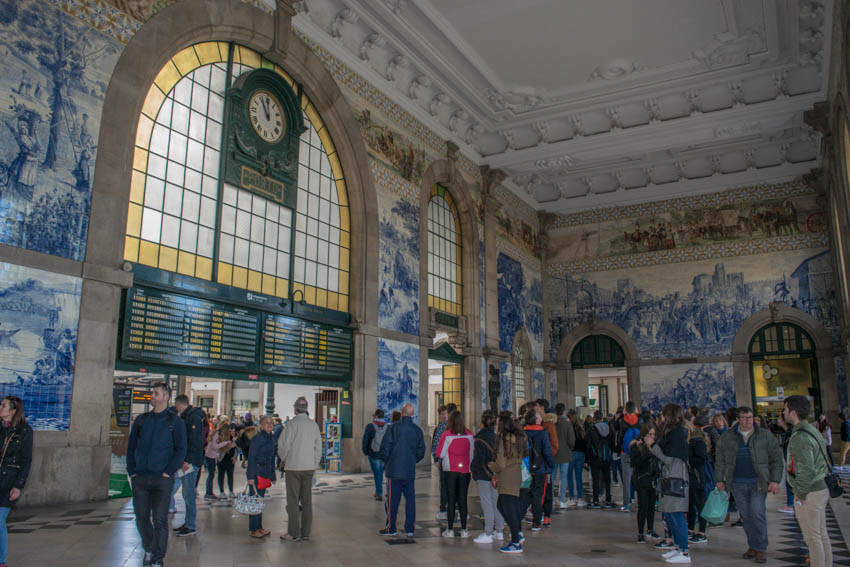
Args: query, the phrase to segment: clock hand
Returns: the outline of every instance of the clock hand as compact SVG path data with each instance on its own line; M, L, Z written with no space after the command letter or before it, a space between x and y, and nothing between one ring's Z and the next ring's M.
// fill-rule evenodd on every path
M270 120L270 116L269 101L267 98L262 98L263 106L264 111L266 116L266 120L268 121Z

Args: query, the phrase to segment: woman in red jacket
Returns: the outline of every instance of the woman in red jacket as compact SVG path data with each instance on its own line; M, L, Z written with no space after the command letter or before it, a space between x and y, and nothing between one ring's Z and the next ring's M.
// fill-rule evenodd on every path
M442 533L442 537L455 537L453 526L456 508L459 508L461 528L460 537L465 538L470 537L467 528L467 517L468 513L467 500L468 489L471 477L470 468L474 450L474 439L470 431L466 429L461 412L455 411L449 417L447 427L439 441L436 452L442 460L442 471L444 472L447 495L447 529Z

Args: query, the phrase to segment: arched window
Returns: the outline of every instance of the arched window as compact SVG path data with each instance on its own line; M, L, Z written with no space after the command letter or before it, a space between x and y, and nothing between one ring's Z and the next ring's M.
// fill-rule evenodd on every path
M777 416L783 409L783 401L785 397L796 394L807 396L813 399L816 411L820 411L821 404L818 383L816 352L815 344L808 332L796 325L788 323L774 323L761 328L751 339L749 349L753 389L754 407L759 415Z
M515 399L515 408L518 408L521 404L525 403L526 393L524 369L524 353L522 348L518 343L514 349L513 379Z
M454 200L449 192L443 186L435 185L432 189L428 209L428 306L453 315L462 315L462 250L459 218Z
M132 176L124 256L125 260L245 289L286 298L298 291L308 303L342 311L348 311L350 228L347 192L342 169L334 145L317 111L305 94L300 95L306 130L301 136L296 211L223 182L219 174L225 118L224 95L229 85L242 74L258 68L272 69L297 90L294 80L279 67L248 48L224 42L205 42L186 48L174 56L158 74L146 98L138 124Z
M597 365L617 367L624 366L625 360L624 352L620 344L614 339L606 335L591 335L581 340L573 350L571 357L571 366L574 368L582 368L589 365Z

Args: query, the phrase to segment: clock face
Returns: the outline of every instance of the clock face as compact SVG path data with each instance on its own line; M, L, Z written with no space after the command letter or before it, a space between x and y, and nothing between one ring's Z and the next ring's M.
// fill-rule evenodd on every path
M265 141L269 143L274 143L281 139L285 131L285 120L281 106L277 99L270 92L263 90L258 90L251 95L248 105L248 113L251 124L257 134Z

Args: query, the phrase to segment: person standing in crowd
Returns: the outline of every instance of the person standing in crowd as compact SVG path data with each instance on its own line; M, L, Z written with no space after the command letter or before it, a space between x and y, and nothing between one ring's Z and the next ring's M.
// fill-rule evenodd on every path
M778 436L782 450L783 455L788 455L788 446L793 427L784 419L784 410L778 417L775 428L773 429L774 433ZM788 480L786 472L786 501L785 505L778 508L778 512L789 514L795 514L793 492L791 482Z
M688 496L689 508L687 514L687 519L690 544L700 544L707 543L706 531L707 527L707 520L700 515L706 500L706 477L705 470L708 460L708 437L702 430L693 423L701 418L698 416L684 420L684 425L688 432L689 491Z
M449 414L457 410L457 406L451 402L450 404L438 407L438 412L440 420L434 431L431 442L431 452L433 461L436 465L438 470L440 491L440 509L437 515L438 520L446 520L447 497L445 483L441 466L441 461L436 451L437 445L447 427Z
M613 508L611 489L611 467L613 439L609 425L605 420L601 410L596 410L593 415L593 424L587 434L587 442L592 480L592 502L589 508L596 509L601 508L600 501L600 491L604 487L606 499L605 508Z
M828 448L824 439L815 428L806 421L811 409L811 404L805 396L793 395L785 398L783 414L785 420L792 428L786 456L786 480L791 484L795 499L795 514L809 551L810 567L832 567L833 557L830 539L826 523L826 507L830 496L824 480L830 469L826 456Z
M322 440L318 424L309 417L307 399L303 396L298 398L294 404L295 416L284 429L279 441L278 452L281 462L281 466L285 467L285 478L287 497L288 533L280 536L282 540L288 541L309 540L312 526L312 486L314 473L320 462L322 454Z
M275 424L272 433L275 445L276 458L275 466L276 470L280 468L280 459L277 453L277 449L279 442L280 437L284 428L284 422L280 417L275 414L274 422Z
M841 467L844 467L846 463L846 457L850 449L850 419L845 411L839 414L839 418L841 421L840 431L841 445L841 450L840 457Z
M260 424L259 433L252 438L249 453L246 475L250 493L264 497L267 488L276 482L275 459L276 449L273 434L274 422L271 416L267 415L260 418ZM252 538L262 538L268 536L271 532L262 528L262 514L249 515L249 528Z
M442 533L442 537L455 537L453 526L455 511L459 510L461 528L459 537L466 538L470 536L467 528L468 506L467 498L470 481L470 467L473 456L474 446L474 439L470 431L466 428L461 412L455 411L449 415L447 428L438 442L437 453L441 459L442 474L444 475L447 494L447 528Z
M415 502L415 466L424 457L426 450L423 433L420 427L413 422L414 408L410 403L402 405L402 420L390 427L381 442L381 454L386 465L385 471L388 485L387 519L385 526L378 534L385 536L397 536L396 520L401 496L405 497L405 533L408 538L412 538L414 534L416 503Z
M17 504L28 478L32 461L33 441L33 429L26 423L24 402L16 396L6 396L0 403L0 444L3 455L0 465L0 514L0 566L5 567L8 548L7 533L7 518L12 508Z
M524 540L521 534L521 524L523 513L523 507L520 501L522 474L521 462L526 452L526 437L509 412L504 412L499 415L498 436L494 450L494 459L489 465L495 476L495 482L499 494L497 508L510 528L511 540L506 546L500 548L501 553L518 554L523 552L522 544Z
M640 431L638 424L638 417L635 403L630 401L625 404L624 413L619 422L618 437L619 441L618 448L621 455L623 504L619 511L629 512L634 489L633 484L633 472L631 468L630 453L630 446L632 441L638 438Z
M723 415L718 413L713 416L709 425L703 429L704 433L708 436L710 451L709 456L712 466L715 466L716 460L716 447L720 437L727 429L726 419Z
M559 483L559 506L562 510L567 508L568 479L569 467L573 457L573 450L575 446L575 433L572 425L565 415L566 407L562 402L555 405L555 411L557 418L555 428L557 433L558 449L554 455L554 461L556 465L556 471L553 476L558 477Z
M549 481L554 465L552 450L548 435L541 423L542 417L533 410L525 413L525 424L523 430L528 441L529 469L531 476L531 487L524 493L525 497L522 503L522 514L524 515L530 504L532 512L532 532L540 532L545 513L546 492L552 490Z
M667 404L662 408L659 441L650 447L652 454L662 463L661 480L661 492L659 509L663 514L672 537L673 543L668 540L661 541L655 546L659 549L670 549L662 555L667 563L682 564L691 563L686 520L685 516L688 510L689 477L688 470L688 433L684 426L684 412L681 406L674 404Z
M225 422L220 428L212 433L207 441L204 451L205 463L208 474L206 485L206 495L215 498L214 491L214 480L216 471L224 453L235 446L230 436L230 431L229 424ZM226 498L226 494L220 487L220 497ZM219 486L223 485L221 477L219 479ZM231 483L231 493L232 491L232 481ZM222 431L225 427L226 431Z
M392 412L390 421L390 425L395 423L401 420L402 415L400 411L396 410Z
M817 428L824 438L826 446L826 451L830 466L834 465L831 449L832 441L832 428L825 414L820 414L817 421Z
M237 446L241 452L243 460L242 465L243 468L247 467L247 461L250 451L250 443L254 436L258 435L258 429L255 425L247 426L243 425L235 441Z
M187 437L187 444L185 458L182 468L182 494L186 508L184 522L180 527L175 529L175 535L179 537L190 536L196 534L196 516L197 512L196 497L197 480L204 462L204 442L206 430L204 424L204 411L200 408L195 408L189 404L189 397L181 394L176 397L175 406L179 415L182 420Z
M750 407L740 407L737 411L737 422L722 435L718 442L716 461L716 486L720 491L730 488L735 499L746 534L749 548L742 556L746 559L751 559L758 563L765 563L768 544L766 505L767 492L778 494L783 468L783 458L778 441L768 430L755 426L753 411Z
M185 464L187 445L187 431L182 421L167 409L171 391L167 383L161 382L154 385L151 390L151 400L152 410L139 415L134 421L129 435L127 453L127 473L131 479L134 511L144 551L144 564L153 567L162 567L168 540L168 505L173 482L172 476ZM194 484L191 489L194 495Z
M573 428L575 439L575 444L573 448L572 460L570 461L568 469L568 483L569 499L566 505L582 508L588 506L583 498L583 472L586 459L587 449L586 432L584 427L578 417L577 411L573 409L568 412L568 419Z
M534 401L534 410L541 418L541 424L549 437L550 444L553 455L559 451L559 442L556 427L557 418L556 414L550 412L549 402L542 398ZM553 506L553 474L555 470L554 463L547 480L547 488L544 493L543 508L544 515L543 520L543 527L551 527L551 517Z
M657 494L656 487L660 472L660 463L651 452L651 448L656 441L657 429L651 421L647 421L643 426L638 437L629 444L628 459L634 477L633 481L637 494L638 507L637 520L638 532L637 543L641 544L646 543L646 536L656 539L660 539L654 530L654 522Z
M503 540L504 520L498 509L498 491L492 483L494 473L489 468L489 464L494 458L494 448L497 438L495 427L497 419L491 410L486 410L482 413L481 422L481 427L474 439L474 448L473 459L470 467L473 480L475 481L484 517L484 531L473 540L477 543L490 543Z
M220 456L217 467L219 492L223 497L226 493L224 488L225 486L225 476L227 481L227 485L229 489L229 498L234 499L233 482L237 448L234 439L234 433L231 424L226 419L219 427L217 435L220 440L230 439L232 444L224 447Z
M383 438L386 433L388 426L384 419L385 413L380 409L376 409L373 415L373 421L366 426L364 433L362 444L362 452L369 460L375 486L375 492L374 496L375 500L379 501L383 500L383 483L384 461L381 454L380 449Z

